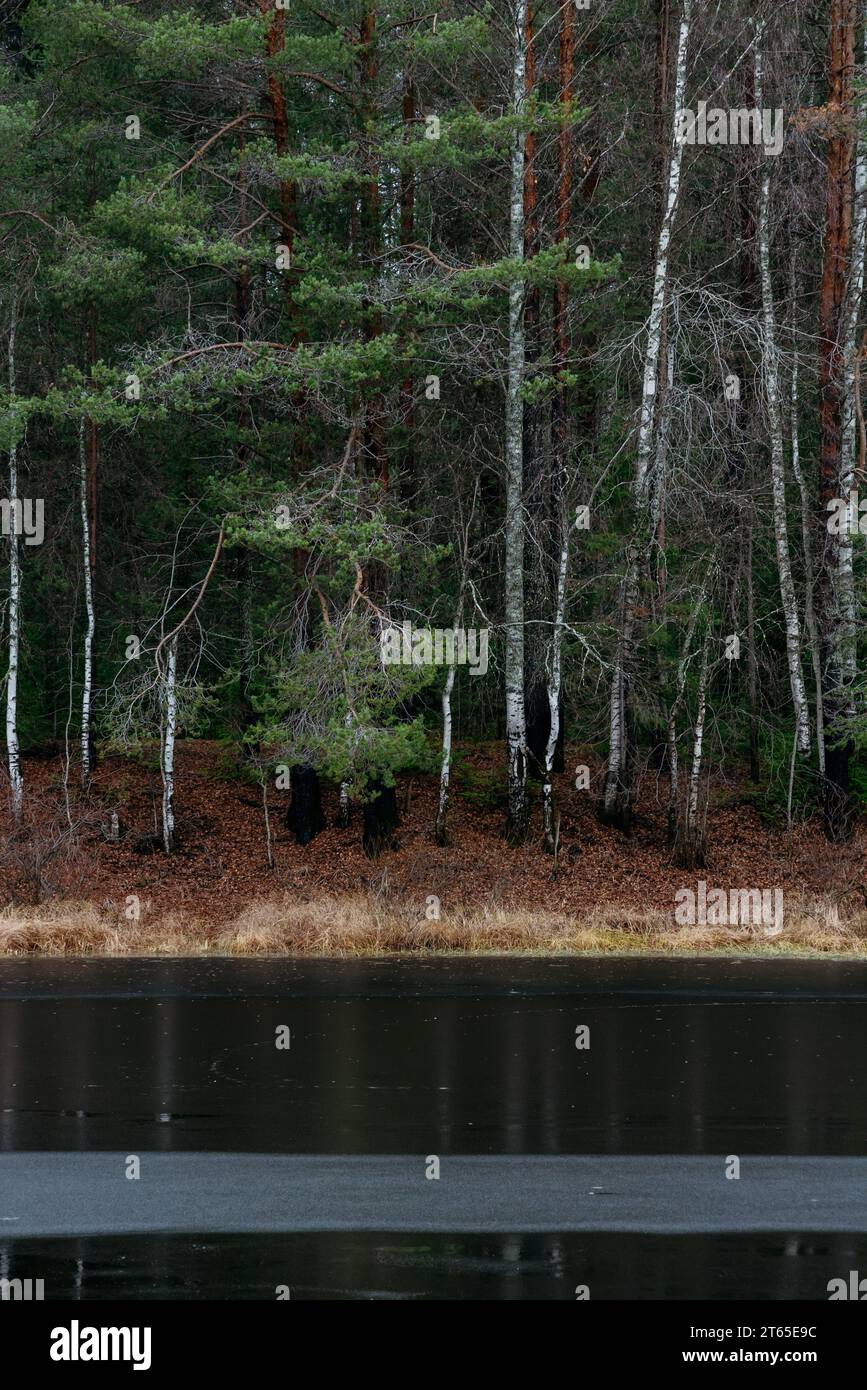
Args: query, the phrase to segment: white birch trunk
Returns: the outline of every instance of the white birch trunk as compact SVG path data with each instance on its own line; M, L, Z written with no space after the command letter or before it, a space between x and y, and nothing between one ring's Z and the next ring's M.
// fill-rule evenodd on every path
M843 379L840 497L847 498L854 487L857 431L855 355L858 350L858 326L863 295L865 267L865 241L867 237L867 143L856 124L852 253L842 333ZM834 554L836 573L831 577L836 589L837 608L840 616L838 668L844 688L843 708L846 714L854 713L853 690L857 677L857 599L853 563L853 538L845 528L841 534ZM867 64L867 26L865 24L863 60Z
M92 657L95 628L95 615L92 580L90 541L90 520L88 512L88 484L85 440L86 430L86 421L83 414L80 421L79 439L80 505L82 533L82 551L85 601L87 624L84 640L83 682L81 716L81 782L85 787L89 784L91 776L91 713L92 691Z
M676 842L678 814L679 770L677 735L677 700L670 709L667 730L667 753L669 765L669 795L667 817L667 831L669 846ZM682 657L678 671L678 684L681 678L681 669L685 665Z
M517 277L510 283L508 366L505 436L506 495L504 581L506 731L508 766L508 828L510 839L518 843L525 837L527 814L527 762L524 690L524 612L523 409L522 390L525 360L524 304L525 290L523 279ZM525 137L521 130L516 130L512 145L510 195L510 259L517 264L524 260L524 216L523 212ZM527 0L517 0L514 15L514 47L512 110L519 117L523 107L526 63L525 30Z
M620 631L609 705L609 754L603 798L603 810L606 817L614 815L622 790L626 765L625 688L625 654L631 644L632 624L627 614L631 606L626 600L627 591L632 592L631 575L632 559L631 553L627 561L628 573L621 592Z
M636 525L638 535L651 530L650 494L656 420L655 406L669 270L670 247L679 194L684 147L677 137L677 112L684 107L687 61L693 0L683 0L679 36L665 207L657 243L652 300L645 354L634 488L637 514ZM627 571L621 591L620 633L612 682L609 710L609 756L602 802L603 819L614 819L628 796L627 667L634 627L634 612L640 581L638 550L632 545L627 561Z
M762 170L758 230L764 326L763 359L770 438L774 525L779 581L786 633L786 645L798 748L803 754L810 751L809 713L801 665L801 646L800 625L789 550L786 510L784 454L778 354L770 263L770 160L765 156ZM755 48L755 82L757 107L761 111L763 99L763 58L758 41Z
M17 520L19 513L18 498L17 443L12 442L9 452L9 498L12 523L9 540L10 546L9 641L6 699L6 738L12 814L16 822L20 821L23 805L23 778L21 770L17 720L17 693L20 641L20 607L21 579ZM15 351L16 347L17 308L13 300L11 315L8 350L8 379L10 396L15 396L16 384Z
M174 811L174 754L177 723L177 666L178 640L176 636L169 644L164 688L165 714L162 743L162 771L163 789L162 816L164 849L167 854L173 851L175 826Z
M676 114L684 105L687 58L693 0L683 0L679 33L671 143L669 155L666 204L657 244L652 302L645 355L641 413L637 451L635 490L640 504L645 505L654 445L655 405L664 314L668 280L670 246L679 193L684 146L676 137Z
M706 714L709 641L709 634L705 637L699 681L696 720L694 732L692 762L685 820L685 845L686 853L691 862L700 857L701 843L702 838L698 825L699 798L700 782Z
M266 842L266 851L267 863L269 870L273 871L274 867L274 863L268 803L268 784L266 778L262 783L262 797Z
M816 737L819 772L824 777L825 769L824 713L821 649L815 614L814 597L815 580L814 575L810 501L800 460L798 410L798 357L796 352L793 363L791 389L791 447L792 469L799 491L801 503L802 544L804 556L805 576L805 598L804 621L809 644L816 692Z
M844 315L842 342L844 362L844 399L842 445L842 471L845 479L848 473L850 479L855 466L857 421L854 400L855 377L854 360L858 345L858 324L862 302L865 270L865 246L867 242L867 142L855 127L854 203L851 263ZM867 66L867 22L865 22L862 61ZM843 482L848 489L852 482ZM862 4L862 12L867 8Z
M339 790L338 813L336 822L339 828L348 828L350 821L351 808L350 799L350 783L347 779L340 782ZM348 712L345 716L344 720L346 727L351 727L353 722L352 712Z
M545 751L543 790L543 822L545 846L552 854L555 850L554 803L553 788L553 768L560 731L560 698L562 679L562 643L565 613L565 600L569 558L569 531L564 508L562 538L558 571L554 623L550 649L548 655L548 675L547 690L549 709L549 733Z
M446 843L446 819L449 797L451 755L452 751L452 723L451 700L456 674L456 666L453 662L449 667L441 698L442 722L442 750L438 807L435 825L435 840L442 845ZM463 581L460 594L452 625L454 632L461 628L463 616Z
M669 710L667 737L669 772L668 834L670 844L675 844L678 818L679 782L679 765L677 741L677 719L683 702L686 680L686 672L696 626L707 594L703 588L689 618L676 674L675 698Z
M654 537L658 536L664 506L668 446L671 418L671 396L673 388L675 356L674 343L670 342L666 357L666 392L658 423L652 491L650 506L651 510L651 526Z
M436 820L435 835L438 844L444 844L446 839L445 827L449 796L450 766L452 747L452 726L451 697L455 679L456 668L453 663L449 668L441 698L442 718L442 751L438 808Z

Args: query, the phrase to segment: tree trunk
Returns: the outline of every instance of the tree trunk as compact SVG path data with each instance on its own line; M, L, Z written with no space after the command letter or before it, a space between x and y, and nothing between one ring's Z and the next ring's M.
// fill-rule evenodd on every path
M524 502L528 528L540 560L525 577L525 707L528 771L534 777L542 773L549 728L543 635L542 630L548 588L550 547L547 485L548 477L543 451L543 408L538 401L526 401L523 407L523 450ZM536 132L528 131L525 137L524 164L524 258L529 262L539 251L537 155ZM539 286L529 285L525 288L524 313L525 373L531 378L541 353L540 324L541 303ZM536 83L534 32L534 4L528 0L524 30L525 56L524 98L527 103L532 98Z
M456 673L456 663L450 663L441 698L442 722L442 744L438 806L435 824L435 839L438 845L447 844L446 823L449 795L452 742L452 718L451 701ZM467 551L469 530L472 520L471 516L463 539L462 558L462 571L459 595L451 627L456 631L462 626L466 577Z
M374 126L378 115L376 92L378 65L376 24L376 7L370 6L362 14L359 43L360 89L359 111L365 126ZM362 193L362 238L364 251L372 267L376 265L382 251L382 214L379 183L379 158L372 149L371 166ZM366 415L365 444L368 471L386 491L389 486L389 465L385 426L385 405L382 395L377 392L368 403ZM375 302L368 297L365 302L365 335L369 342L382 333L381 313ZM379 567L373 567L368 579L375 590L379 587Z
M763 357L770 439L774 526L779 581L786 632L787 656L795 719L795 733L799 752L808 753L810 749L809 711L802 673L800 625L789 551L786 507L784 451L778 351L770 263L770 162L766 155L762 170L758 230L764 332ZM755 51L755 73L756 103L759 110L763 109L763 54L758 40Z
M80 745L81 751L81 786L86 789L91 780L93 764L92 721L93 686L93 651L96 621L95 598L96 584L99 441L97 423L83 415L80 427L81 512L83 531L83 566L87 627L84 640L84 650ZM96 309L91 303L87 311L87 368L91 383L96 360Z
M679 767L677 729L677 720L683 703L686 680L687 666L690 656L693 638L700 614L706 598L706 592L703 588L689 618L676 674L675 697L670 708L667 725L667 750L669 777L669 793L667 817L667 836L669 846L673 848L679 840Z
M840 498L847 498L856 485L856 468L858 413L855 397L858 381L855 361L858 350L858 326L863 294L865 266L865 235L867 231L867 142L857 129L854 135L854 205L852 215L852 243L841 334L843 383L841 413ZM846 528L836 539L836 590L840 631L841 709L844 719L850 719L855 713L854 688L858 679L857 659L858 598L855 585L853 538ZM855 20L864 23L862 59L867 63L867 24L865 20L865 5L860 3L860 17L856 9Z
M174 792L174 754L177 723L177 668L178 638L174 637L169 644L164 685L164 700L165 712L161 752L163 790L162 811L163 841L165 851L168 855L173 852L175 835Z
M19 511L17 462L18 446L14 441L9 448L9 499L13 524L10 530L10 586L8 616L9 642L6 699L6 737L12 814L16 824L21 820L24 784L21 770L17 715L17 698L20 644L20 622L21 578L17 519ZM8 347L8 383L10 397L14 397L16 390L16 358L17 307L13 297L10 321Z
M446 827L446 817L448 808L452 743L452 723L451 700L456 671L454 662L449 667L441 698L442 716L442 749L438 806L435 828L436 843L441 846L447 844Z
M656 214L652 230L653 244L649 249L650 254L655 253L658 240L659 230L665 213L665 182L669 140L667 119L670 79L670 56L671 0L656 0L656 78L654 90L654 131L655 137L653 182L656 208Z
M370 858L375 858L385 849L393 846L393 832L399 824L399 818L395 788L386 786L378 779L368 787L368 793L372 795L372 799L365 801L363 809L363 846L365 854Z
M674 100L668 162L667 195L657 243L651 311L645 353L641 408L634 483L636 514L635 535L628 548L625 576L621 587L620 630L609 707L609 759L600 809L600 819L628 831L631 827L632 773L630 750L629 670L631 666L635 613L640 584L641 551L653 545L650 499L651 468L654 454L657 391L668 280L670 246L678 199L684 146L677 139L676 116L684 103L687 57L693 0L683 0L678 42Z
M792 370L791 389L791 447L792 469L799 491L801 506L802 545L804 557L804 579L805 591L804 624L810 651L816 694L816 739L819 771L823 779L825 774L825 750L821 650L814 606L814 593L815 579L813 555L813 539L811 523L810 500L800 460L800 443L798 413L798 357L795 351Z
M565 613L566 587L569 559L569 526L564 504L561 510L561 546L558 570L553 631L548 654L548 680L549 732L545 750L543 788L543 828L545 848L554 855L556 848L556 823L553 784L553 770L560 734L560 714L562 667L562 642Z
M572 181L572 131L570 121L573 102L572 87L574 79L574 7L570 0L565 0L561 8L560 21L558 78L559 83L560 125L557 141L557 179L556 232L558 244L567 247L569 242ZM566 370L569 357L569 344L567 320L569 294L567 280L560 278L555 285L552 330L555 372L561 373ZM561 475L565 472L568 457L568 406L566 386L561 382L553 399L553 429L556 471Z
M650 504L651 512L651 524L656 562L652 600L656 622L664 621L666 605L666 580L664 556L666 525L665 513L668 463L668 446L672 407L671 398L673 389L675 369L675 351L673 342L669 342L660 358L659 393L657 403L657 437ZM667 320L663 317L663 340L667 339Z
M865 244L867 240L867 141L856 131L855 137L854 178L854 201L851 262L845 303L843 345L844 418L842 434L842 477L844 481L843 497L848 495L847 478L850 487L856 464L857 413L855 403L855 359L858 348L858 325L863 296L865 268ZM866 7L862 3L863 43L862 63L867 64L867 17L864 12ZM851 566L851 537L845 536L840 539L848 543L849 561ZM846 571L851 580L851 567ZM852 614L854 623L854 591Z
M759 785L761 774L758 699L758 660L756 647L755 602L753 555L754 518L751 511L748 520L747 557L747 638L749 729L749 751L750 779L755 785Z
M282 178L279 184L281 240L289 252L290 265L286 272L287 297L290 320L294 319L294 303L293 296L294 272L292 268L297 218L297 196L294 182ZM267 87L275 148L279 157L287 153L289 129L285 93L279 75L269 68L267 75ZM266 60L271 60L285 51L285 10L274 7L273 0L258 0L260 12L271 19L265 37ZM293 344L301 336L293 331Z
M92 657L95 628L95 615L93 591L93 571L91 561L91 531L88 500L90 494L86 441L87 423L86 418L83 414L80 421L79 438L80 489L80 511L82 531L82 557L85 603L87 623L84 639L80 745L81 751L81 784L85 788L89 785L92 773L91 754Z
M322 808L320 785L316 771L310 765L292 766L290 773L291 799L286 821L287 827L294 835L296 842L305 847L325 827L325 820Z
M831 0L827 65L829 108L840 112L841 126L827 142L825 234L819 317L820 476L821 562L819 590L823 655L823 687L825 722L825 830L831 840L846 839L850 831L849 766L853 744L845 724L851 697L848 684L851 636L847 619L848 537L832 534L826 524L829 501L847 497L843 444L845 365L842 359L845 336L844 307L852 250L854 135L845 121L853 116L852 93L857 8L855 0Z
M701 666L699 678L696 719L693 742L693 754L684 825L684 831L677 858L680 866L688 869L703 867L705 863L706 851L704 830L699 819L699 794L706 715L710 628L708 628L703 645Z
M673 384L674 346L668 342L668 324L665 302L661 327L656 409L658 434L651 506L656 565L651 599L655 621L664 621L666 602L666 578L664 560L666 521L666 474L668 426L670 417L669 396ZM670 0L657 0L656 65L656 81L654 95L654 127L656 140L654 159L654 192L656 200L656 216L654 220L652 253L655 257L660 229L665 214L666 164L669 142L669 134L666 117L668 107L670 79Z
M410 371L401 382L401 420L405 437L403 456L404 491L408 491L415 476L415 455L414 434L415 430L414 385L413 375ZM415 240L415 173L409 163L405 162L401 169L400 190L400 230L401 242L405 247ZM416 136L416 89L414 69L408 58L402 78L402 119L404 144L411 142ZM410 11L411 18L415 17L414 5Z
M524 372L524 281L517 277L511 282L509 297L509 344L505 439L506 499L504 572L505 584L505 671L508 801L507 836L512 844L522 843L527 833L527 757L524 691L524 611L523 404L521 394ZM510 259L523 263L524 256L524 134L517 128L512 142L510 208ZM516 0L512 100L513 112L520 117L523 106L526 58L525 50L526 0Z
M558 657L562 647L562 628L565 611L565 577L562 599L560 593L560 577L565 549L568 571L568 505L570 448L572 436L568 391L562 377L569 367L570 345L568 326L569 289L565 279L558 279L554 288L552 323L552 353L554 374L559 381L552 399L551 414L552 462L552 512L559 541L559 557L556 574L555 611L555 632ZM570 119L573 103L575 44L573 4L566 0L560 11L558 70L558 96L561 122L557 140L556 236L558 244L568 248L573 175L573 143ZM558 670L556 718L550 704L550 672L546 691L548 708L544 754L543 815L546 844L553 853L554 806L551 772L564 770L564 725L561 675Z
M682 108L685 90L687 53L693 0L684 0L679 35L671 146L670 146L666 205L658 239L654 275L653 295L645 356L641 414L636 464L635 492L639 499L646 498L654 449L655 401L662 344L662 331L668 282L670 246L679 192L683 153L683 146L676 140L675 129L676 113Z
M254 574L252 553L248 547L240 547L235 564L235 571L240 592L239 722L242 740L242 749L245 757L258 750L251 749L245 738L247 731L257 721L252 702L252 685L255 662L253 616ZM242 387L237 396L236 425L239 436L235 446L233 462L236 476L243 476L249 468L252 452L244 440L244 433L252 433L253 421L249 391ZM251 281L249 264L241 261L234 282L234 298L235 328L237 340L241 343L248 337L251 307ZM246 227L248 219L248 185L245 158L246 137L242 128L239 136L238 215L242 230ZM281 124L280 140L285 144L285 110ZM244 244L246 236L239 232L239 240ZM242 113L247 111L246 98L242 104Z

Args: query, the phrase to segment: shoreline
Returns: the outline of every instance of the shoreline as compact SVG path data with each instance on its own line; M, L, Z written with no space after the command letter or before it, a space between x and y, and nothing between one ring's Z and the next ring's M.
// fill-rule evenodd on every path
M867 911L840 920L829 903L803 901L788 909L782 932L769 937L762 927L677 926L671 912L600 903L581 915L531 911L525 908L457 909L443 912L440 920L426 920L424 903L408 901L383 905L357 894L301 902L286 896L251 901L233 920L212 923L192 912L153 913L146 906L139 921L127 921L115 905L57 901L37 907L7 908L0 914L0 958L48 957L93 958L288 956L329 959L416 955L548 957L634 955L684 958L739 955L758 958L867 959Z

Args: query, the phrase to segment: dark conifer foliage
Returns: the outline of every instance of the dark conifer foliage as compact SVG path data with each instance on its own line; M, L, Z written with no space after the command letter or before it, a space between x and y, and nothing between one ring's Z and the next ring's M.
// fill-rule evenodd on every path
M640 786L657 783L674 856L700 866L713 839L713 790L748 775L767 810L822 818L829 838L847 840L866 797L863 650L867 463L861 389L867 166L865 19L861 0L737 0L722 7L707 0L451 0L436 12L409 0L279 5L270 0L11 0L0 17L0 455L3 472L5 759L12 819L27 817L27 755L45 746L70 750L65 785L86 800L100 755L152 749L162 783L161 846L171 854L183 836L183 790L174 761L179 737L225 739L250 779L292 783L288 827L303 846L323 830L326 782L374 856L395 842L395 777L409 771L440 778L436 839L446 844L453 748L472 740L502 741L507 839L558 852L556 777L568 745L585 747L595 772L573 794L595 798L601 820L631 835Z

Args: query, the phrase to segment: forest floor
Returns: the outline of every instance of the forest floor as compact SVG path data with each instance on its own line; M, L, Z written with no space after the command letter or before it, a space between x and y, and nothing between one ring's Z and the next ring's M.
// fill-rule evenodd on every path
M336 788L324 788L326 827L308 847L299 847L285 825L290 795L271 786L268 795L274 868L268 869L261 790L222 743L180 740L176 760L177 851L166 857L156 839L162 788L156 758L100 760L87 799L71 788L68 815L60 755L24 759L27 810L21 830L0 822L0 886L6 906L0 915L0 953L105 954L293 953L347 955L413 950L532 953L641 951L867 955L867 827L861 822L847 846L830 846L817 820L796 824L791 833L764 815L748 782L728 784L710 794L707 866L690 872L675 865L665 839L666 779L652 770L644 772L632 837L598 824L595 813L600 767L584 748L568 749L567 768L586 762L594 775L591 791L576 791L570 773L556 779L562 844L556 877L540 843L539 791L535 789L531 838L523 848L509 848L502 837L502 748L496 744L467 747L457 759L447 847L437 846L432 833L438 789L436 777L402 777L397 785L401 819L396 845L371 862L362 851L359 807L345 830L335 827ZM772 936L761 926L677 926L674 894L702 879L712 888L783 890L784 930ZM120 839L107 839L112 811L119 816Z

